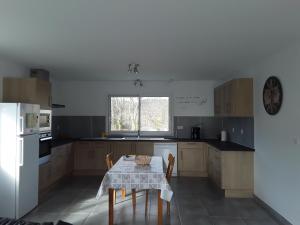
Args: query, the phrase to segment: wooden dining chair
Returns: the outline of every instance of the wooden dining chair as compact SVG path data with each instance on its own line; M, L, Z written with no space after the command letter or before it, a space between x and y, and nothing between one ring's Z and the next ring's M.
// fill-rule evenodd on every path
M168 182L170 182L172 175L173 170L175 162L175 157L170 153L168 156L168 165L166 173L166 178ZM146 190L146 194L145 207L145 214L147 214L148 208L149 191L150 190ZM167 202L167 215L170 216L170 202Z
M112 153L110 153L106 155L106 159L107 169L110 170L113 166L113 157ZM126 193L125 189L121 189L121 193L122 199L123 201L126 197ZM118 192L114 191L114 205L116 202L116 197L117 193Z

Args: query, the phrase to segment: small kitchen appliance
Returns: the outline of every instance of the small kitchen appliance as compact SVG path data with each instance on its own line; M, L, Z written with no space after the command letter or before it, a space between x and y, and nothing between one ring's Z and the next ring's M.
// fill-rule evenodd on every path
M227 140L227 132L224 130L222 130L221 133L221 140L222 142L226 142Z
M201 138L200 135L201 128L199 127L192 127L191 132L191 139L195 140L199 140Z

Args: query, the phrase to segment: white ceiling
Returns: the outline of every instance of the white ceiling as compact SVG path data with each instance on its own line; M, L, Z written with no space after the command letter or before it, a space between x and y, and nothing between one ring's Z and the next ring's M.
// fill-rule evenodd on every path
M141 65L139 78L149 80L155 80L176 79L180 80L203 79L220 79L234 74L246 66L253 64L284 47L300 39L300 0L282 0L149 0L0 0L0 55L11 59L30 67L42 67L50 70L52 76L57 79L88 80L120 80L133 79L137 76L127 74L127 65L131 62L137 62Z

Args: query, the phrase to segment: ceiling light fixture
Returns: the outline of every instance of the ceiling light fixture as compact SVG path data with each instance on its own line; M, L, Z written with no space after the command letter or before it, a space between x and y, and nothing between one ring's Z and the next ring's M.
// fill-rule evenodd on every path
M128 66L128 73L132 73L139 74L139 69L138 69L140 65L135 63L130 63Z
M134 81L134 86L139 87L143 87L143 82L139 79L138 79Z

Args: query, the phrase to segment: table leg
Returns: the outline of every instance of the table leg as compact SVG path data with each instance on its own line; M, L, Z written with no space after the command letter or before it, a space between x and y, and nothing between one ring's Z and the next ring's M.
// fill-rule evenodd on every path
M136 206L136 189L132 189L132 200L133 210L135 214Z
M109 225L113 225L114 221L113 223L114 217L114 192L115 192L114 189L109 189Z
M157 223L158 225L162 225L163 223L163 202L160 196L161 195L161 191L159 190L158 190L158 196L157 200L158 202L157 215L158 219L157 217Z

